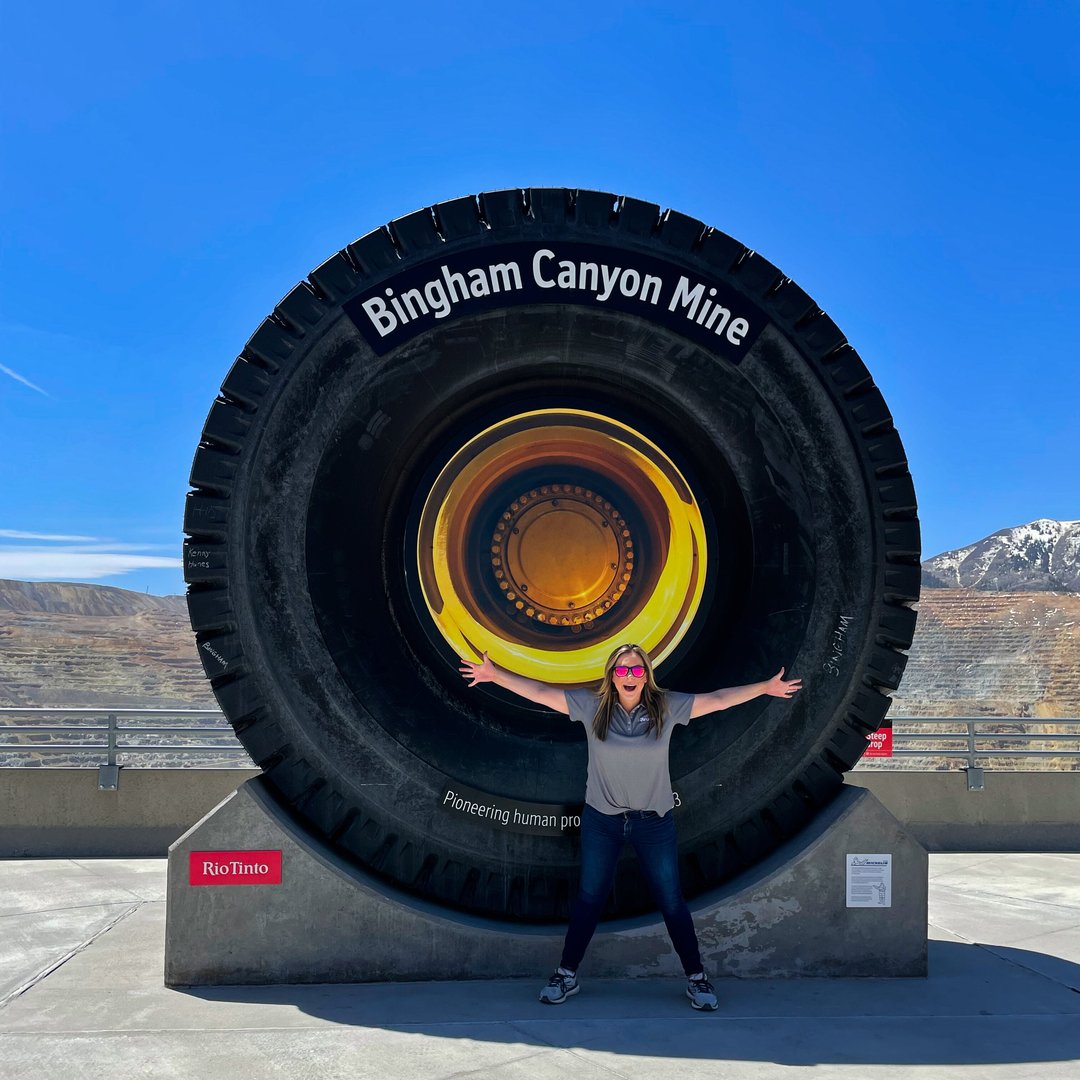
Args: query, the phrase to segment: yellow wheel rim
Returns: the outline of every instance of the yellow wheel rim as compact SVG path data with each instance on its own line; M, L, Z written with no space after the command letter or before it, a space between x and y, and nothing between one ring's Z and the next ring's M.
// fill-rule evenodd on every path
M681 472L656 444L619 421L581 409L523 412L486 429L463 446L444 467L424 502L418 534L417 569L427 610L435 626L459 656L474 659L485 650L497 664L520 674L560 685L578 685L598 680L609 652L622 641L638 641L658 663L673 651L695 618L704 588L705 532L699 506Z

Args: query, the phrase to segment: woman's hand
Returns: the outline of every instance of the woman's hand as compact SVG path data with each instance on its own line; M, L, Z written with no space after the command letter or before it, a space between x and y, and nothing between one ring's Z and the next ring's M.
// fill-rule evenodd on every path
M720 689L709 693L694 695L690 716L694 718L736 706L751 701L762 695L774 696L789 699L802 687L802 679L783 680L784 668L770 680L746 685Z
M765 684L764 694L771 696L789 698L802 688L802 679L796 679L784 681L783 677L785 669L782 667L776 675Z
M550 685L527 678L495 665L484 651L480 663L462 659L459 669L464 679L469 680L468 686L473 687L481 683L491 682L511 692L559 713L568 714L568 707L565 693L561 687Z
M493 682L496 678L496 667L484 651L481 662L475 662L463 660L459 669L464 679L471 679L468 685L471 687L484 682Z

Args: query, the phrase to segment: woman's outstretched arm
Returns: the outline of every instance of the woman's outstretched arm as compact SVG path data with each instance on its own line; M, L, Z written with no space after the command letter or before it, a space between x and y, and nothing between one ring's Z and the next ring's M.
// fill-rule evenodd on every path
M690 717L694 718L744 703L762 695L790 698L802 687L801 679L783 680L784 667L769 680L757 683L720 689L709 693L695 695Z
M459 669L463 677L470 680L469 687L485 682L493 682L497 685L527 699L561 713L568 714L565 692L560 688L510 672L494 664L485 652L480 663L463 660Z

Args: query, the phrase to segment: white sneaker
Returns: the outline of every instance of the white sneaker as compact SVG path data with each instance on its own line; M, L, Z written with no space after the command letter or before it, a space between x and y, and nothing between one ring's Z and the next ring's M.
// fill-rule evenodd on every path
M697 1010L717 1010L718 1002L713 986L703 972L700 977L688 979L687 994L693 1008Z
M580 990L575 973L568 973L560 968L555 972L546 985L541 991L539 997L540 1001L547 1004L559 1004Z

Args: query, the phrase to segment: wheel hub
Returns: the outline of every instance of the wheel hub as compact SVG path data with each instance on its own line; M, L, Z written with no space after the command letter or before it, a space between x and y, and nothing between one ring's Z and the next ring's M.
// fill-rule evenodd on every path
M519 673L563 685L594 681L611 649L621 641L636 640L658 660L672 651L691 623L704 590L705 532L699 507L681 473L657 445L618 420L582 410L562 409L519 413L479 433L452 455L433 485L422 508L417 543L417 570L428 617L459 656L472 657L485 650L501 665Z
M632 578L634 553L631 533L619 511L601 495L579 485L555 483L523 492L501 515L492 539L492 569L499 588L516 609L537 622L578 628L604 616L625 593Z

